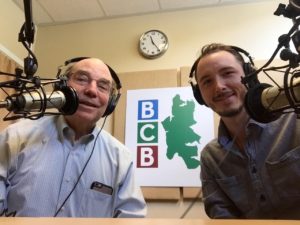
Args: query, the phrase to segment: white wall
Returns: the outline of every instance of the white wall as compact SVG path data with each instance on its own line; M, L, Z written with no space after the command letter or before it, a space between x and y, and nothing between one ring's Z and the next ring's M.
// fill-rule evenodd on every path
M4 53L21 65L23 66L23 58L27 57L27 52L23 46L18 40L18 35L20 31L21 27L25 21L25 16L23 12L11 0L0 0L0 28L1 32L0 39L0 51Z
M276 46L278 37L283 33L287 33L292 25L292 20L285 18L272 15L279 3L287 0L276 0L259 3L249 3L219 7L213 7L175 12L151 14L143 16L135 16L124 18L120 18L46 27L40 27L37 37L36 46L36 53L39 60L40 67L39 71L41 75L50 76L56 74L56 67L64 62L67 58L71 58L77 56L93 56L101 58L113 67L116 71L121 72L176 68L183 66L191 65L196 57L201 46L210 42L222 42L228 44L236 45L246 49L257 59L268 59ZM137 47L140 35L145 31L153 28L162 30L167 34L170 42L169 50L161 58L153 60L148 60L141 57L138 52Z

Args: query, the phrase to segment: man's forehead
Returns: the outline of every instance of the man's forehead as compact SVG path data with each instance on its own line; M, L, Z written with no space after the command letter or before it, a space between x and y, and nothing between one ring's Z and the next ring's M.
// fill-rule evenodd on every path
M227 51L223 50L220 51L214 52L213 52L203 57L200 61L206 61L204 60L211 61L223 59L230 60L236 60L235 56L231 53Z
M72 71L72 72L83 71L84 71L97 74L103 74L111 76L110 73L110 72L106 64L102 61L98 59L94 58L88 58L90 59L85 59L78 62L73 66Z
M93 58L87 58L89 59L84 59L76 63L75 62L74 68L82 67L84 66L88 66L86 67L90 66L94 68L98 68L105 69L108 71L109 71L105 63L99 59Z
M198 62L197 69L203 69L208 65L212 66L213 65L220 65L228 66L234 64L240 64L238 60L235 57L235 56L230 53L226 51L218 51L205 56Z

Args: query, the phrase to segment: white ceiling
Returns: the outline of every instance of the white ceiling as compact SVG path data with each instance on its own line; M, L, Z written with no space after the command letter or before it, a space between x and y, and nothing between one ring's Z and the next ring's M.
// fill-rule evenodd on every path
M39 26L46 25L50 25L66 23L78 22L86 20L101 19L105 19L115 17L122 17L134 15L138 15L178 10L184 10L194 8L214 6L222 6L228 4L239 4L253 2L273 1L271 0L32 0L32 15L34 24ZM12 0L23 10L24 7L23 0Z

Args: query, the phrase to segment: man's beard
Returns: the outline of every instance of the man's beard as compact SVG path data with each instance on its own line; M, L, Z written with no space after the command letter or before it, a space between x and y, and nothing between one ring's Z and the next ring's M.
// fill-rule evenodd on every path
M240 107L235 109L225 110L220 112L220 111L216 113L221 117L232 117L236 116L242 112L244 107L243 105L240 105Z

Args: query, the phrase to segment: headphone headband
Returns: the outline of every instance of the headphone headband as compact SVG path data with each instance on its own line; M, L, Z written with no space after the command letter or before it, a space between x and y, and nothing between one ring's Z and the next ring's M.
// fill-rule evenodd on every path
M120 80L118 77L116 72L107 64L105 64L108 68L113 79L115 81L117 90L121 89L122 87ZM92 58L90 57L77 57L70 59L66 61L65 60L64 66L66 66L72 63L74 63L78 62L82 60Z
M228 46L233 49L241 55L240 53L244 54L249 60L249 63L254 66L253 58L251 57L250 53L249 53L245 50L239 47L235 46Z

